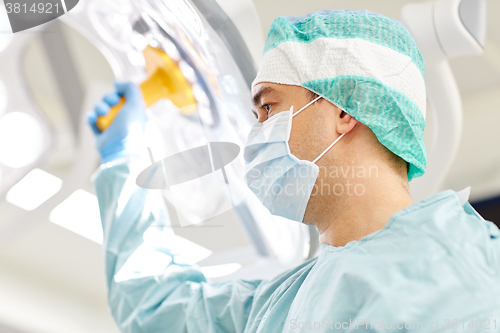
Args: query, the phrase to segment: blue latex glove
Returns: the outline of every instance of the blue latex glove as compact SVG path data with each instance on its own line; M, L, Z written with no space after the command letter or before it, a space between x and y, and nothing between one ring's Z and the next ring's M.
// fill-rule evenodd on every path
M140 89L135 83L115 82L116 91L112 93L105 95L100 102L96 104L93 113L89 114L88 119L90 125L96 137L96 145L101 157L101 162L106 163L118 158L142 153L145 148L142 144L145 127L147 120L147 116L145 112L145 104ZM118 103L122 95L125 97L126 101L122 108L110 126L102 133L96 126L96 117L105 115L109 112L110 108Z

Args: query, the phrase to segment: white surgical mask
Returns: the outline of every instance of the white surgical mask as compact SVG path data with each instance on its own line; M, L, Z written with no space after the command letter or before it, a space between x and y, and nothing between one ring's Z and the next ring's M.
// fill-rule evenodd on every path
M257 123L253 126L244 149L245 169L245 177L248 186L268 210L273 214L297 221L302 222L307 204L319 173L319 168L315 163L339 141L345 134L340 136L316 158L312 161L301 160L292 154L288 143L291 131L292 118L322 97L320 96L293 114L293 105L289 111L280 112L262 123Z

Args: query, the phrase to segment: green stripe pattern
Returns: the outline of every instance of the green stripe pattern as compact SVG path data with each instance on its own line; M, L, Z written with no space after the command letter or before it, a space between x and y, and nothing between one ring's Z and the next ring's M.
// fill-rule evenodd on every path
M418 107L405 95L376 79L360 76L340 76L333 79L316 80L304 83L304 87L322 96L338 107L352 116L357 120L366 125L372 130L380 142L388 149L409 163L408 177L409 181L424 174L426 166L426 152L423 133L425 126L425 121Z
M422 55L408 30L401 24L395 20L373 13L366 11L322 11L311 14L304 17L289 17L285 16L275 19L271 27L267 37L264 50L264 54L282 43L289 41L303 43L309 43L319 38L352 39L356 38L361 39L387 47L402 54L410 57L423 76L425 67L424 60Z
M413 101L407 96L376 79L364 76L347 75L338 77L318 80L302 83L302 86L322 96L370 128L385 147L409 163L408 177L409 181L424 174L426 167L426 151L424 141L425 120L422 113ZM288 41L300 43L308 43L319 38L345 39L356 38L384 46L409 57L423 76L425 67L423 58L408 30L400 23L384 16L366 11L332 11L326 10L303 16L277 18L273 23L266 41L264 53Z

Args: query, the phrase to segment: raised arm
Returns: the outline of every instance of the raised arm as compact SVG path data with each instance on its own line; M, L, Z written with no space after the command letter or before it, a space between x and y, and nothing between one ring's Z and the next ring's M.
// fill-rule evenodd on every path
M121 330L127 332L243 332L252 306L254 294L262 281L248 281L238 280L214 284L207 283L203 274L195 267L174 264L171 245L175 242L167 212L160 192L138 188L130 175L131 167L129 163L120 163L109 167L102 167L95 179L95 185L99 203L104 233L105 265L111 312ZM162 242L149 243L144 241L144 234L153 230Z
M117 85L118 93L107 95L89 119L92 124L98 114L105 114L107 109L119 100L118 95L124 94L127 102L113 123L105 132L101 133L93 126L103 163L95 177L94 182L99 203L104 236L105 266L111 312L122 332L243 332L253 305L254 295L261 284L260 280L248 281L238 280L210 285L198 268L174 263L173 258L175 236L171 228L167 209L160 191L139 188L135 183L135 175L141 170L136 170L134 140L141 140L130 128L140 128L145 118L140 114L144 112L140 99L140 90L132 84Z

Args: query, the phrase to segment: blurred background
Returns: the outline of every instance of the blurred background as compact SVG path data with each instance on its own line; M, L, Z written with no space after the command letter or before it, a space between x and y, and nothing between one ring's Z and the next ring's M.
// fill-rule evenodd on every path
M85 115L105 93L111 91L113 79L141 82L146 76L145 63L140 51L146 44L161 48L176 61L192 87L199 108L193 114L182 114L170 101L162 101L148 110L151 122L148 126L149 145L157 159L213 141L230 141L242 146L255 117L251 112L249 85L253 79L267 32L274 18L284 15L300 15L323 9L367 9L399 20L403 5L428 1L390 0L192 0L81 0L71 12L49 23L12 35L3 4L0 0L0 153L0 333L83 333L118 332L107 308L99 213L91 179L99 164L93 136L87 126ZM317 254L317 234L310 228L272 217L247 192L241 179L242 163L240 156L226 168L231 188L218 190L206 184L211 180L189 182L163 194L174 224L184 221L202 221L199 228L175 228L189 262L198 264L213 282L233 278L268 278ZM470 203L484 218L500 224L500 95L500 2L487 0L487 33L482 54L449 59L463 106L463 129L457 153L438 188L458 191L471 186ZM428 113L429 129L434 127Z

